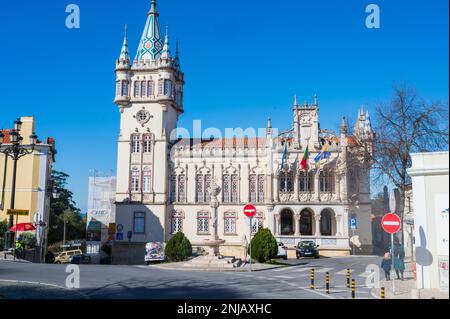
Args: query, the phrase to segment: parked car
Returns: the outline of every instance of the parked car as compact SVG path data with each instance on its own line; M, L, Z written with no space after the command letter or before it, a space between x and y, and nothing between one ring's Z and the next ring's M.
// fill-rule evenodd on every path
M80 255L74 255L69 258L69 263L72 264L91 264L91 257L86 255L78 254Z
M161 262L166 260L165 253L165 244L161 242L150 242L146 244L146 254L144 258L146 264L148 265L152 262Z
M283 243L279 242L278 245L278 249L277 258L283 258L285 261L287 258L287 248Z
M81 250L79 249L75 250L70 250L61 252L55 256L55 263L58 264L69 263L70 256L71 257L75 255L81 255L83 254Z
M319 251L318 249L319 245L318 245L313 241L302 241L297 245L296 250L296 256L298 260L301 257L310 257L319 258Z

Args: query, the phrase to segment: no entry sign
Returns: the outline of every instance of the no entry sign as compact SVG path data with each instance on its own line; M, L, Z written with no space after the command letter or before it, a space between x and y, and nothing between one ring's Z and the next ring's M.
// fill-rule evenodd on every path
M383 216L381 224L382 224L382 227L386 232L390 234L394 234L398 232L401 228L401 221L398 215L397 215L393 213L390 213Z
M249 204L244 207L244 213L248 218L252 218L256 213L256 209L254 205Z

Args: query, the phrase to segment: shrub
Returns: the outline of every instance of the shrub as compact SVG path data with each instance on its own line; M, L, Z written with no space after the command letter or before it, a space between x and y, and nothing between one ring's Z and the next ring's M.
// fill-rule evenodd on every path
M190 242L182 232L178 232L168 241L165 250L165 254L168 259L172 261L181 261L185 260L192 255L192 247Z
M261 228L254 236L251 241L251 253L249 248L249 253L252 259L254 259L261 263L267 262L273 258L275 258L278 252L278 246L275 238L272 234L270 230L266 228Z

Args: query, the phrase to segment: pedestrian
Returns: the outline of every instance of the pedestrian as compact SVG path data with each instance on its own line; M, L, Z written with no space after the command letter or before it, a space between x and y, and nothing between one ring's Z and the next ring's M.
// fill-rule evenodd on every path
M405 252L404 248L399 242L398 238L394 238L396 239L394 245L394 267L397 277L397 279L402 280L404 280L404 275L405 265L404 260L405 256Z
M15 247L19 258L22 259L24 254L24 246L22 238L22 236L18 236L18 238L16 240L16 247Z
M391 256L389 252L388 252L386 253L385 253L381 263L381 266L384 271L385 275L385 279L390 282L391 261Z

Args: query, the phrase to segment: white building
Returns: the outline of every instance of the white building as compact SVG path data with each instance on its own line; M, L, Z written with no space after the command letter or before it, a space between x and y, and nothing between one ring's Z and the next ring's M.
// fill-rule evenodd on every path
M110 223L115 224L115 211L116 181L116 176L102 176L95 171L93 175L89 177L88 200L88 208L86 221L87 233L87 252L92 258L93 262L100 262L100 251L101 245L113 239L108 232Z
M183 231L194 246L201 246L202 240L209 238L212 223L208 189L212 180L216 180L221 187L218 223L219 235L226 243L219 248L223 255L243 256L242 242L244 234L248 238L250 230L242 211L244 204L253 203L259 212L251 231L256 232L259 227L268 227L278 240L292 247L302 239L311 239L319 243L322 254L335 255L349 254L349 217L353 215L359 219L357 232L364 251L371 251L370 196L369 174L371 169L364 152L372 150L375 136L370 125L369 115L360 110L353 135L349 134L344 118L338 134L320 129L318 100L300 105L296 98L292 109L293 122L287 124L293 128L276 135L269 119L261 134L237 134L231 137L202 140L189 138L178 139L177 120L184 112L183 97L184 75L181 70L178 46L175 55L171 54L168 34L163 41L160 30L155 0L151 6L136 57L131 64L126 36L119 59L116 63L116 102L120 111L120 132L118 142L118 154L116 208L116 223L123 226L124 240L116 241L114 250L115 262L130 262L131 255L137 256L136 262L142 261L144 243L151 241L167 241L176 231ZM315 172L314 157L327 147L330 157L321 161ZM301 169L300 163L307 148L309 152L309 170ZM282 161L286 144L286 161Z
M411 154L412 160L412 165L408 172L412 178L413 192L413 202L415 237L415 249L417 268L417 289L438 289L448 291L449 261L449 186L449 156L448 152L437 152L435 153L425 153Z

